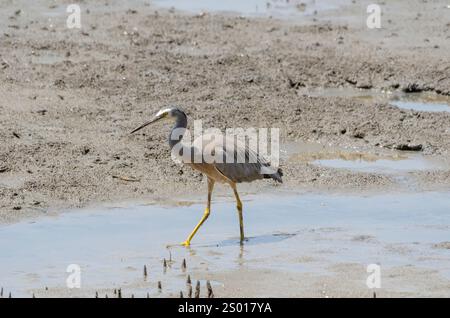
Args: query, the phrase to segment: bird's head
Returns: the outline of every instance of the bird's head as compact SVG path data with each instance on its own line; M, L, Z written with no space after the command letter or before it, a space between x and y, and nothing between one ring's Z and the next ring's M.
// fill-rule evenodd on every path
M176 107L168 107L170 108L165 108L158 111L156 115L149 121L140 126L132 131L131 134L132 134L151 124L161 120L174 119L182 117L186 117L186 114L180 108Z

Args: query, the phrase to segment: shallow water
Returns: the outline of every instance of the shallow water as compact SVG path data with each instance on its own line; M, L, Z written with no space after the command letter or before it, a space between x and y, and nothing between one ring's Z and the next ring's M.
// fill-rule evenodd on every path
M301 95L306 95L312 97L347 97L365 99L373 99L377 97L384 98L389 95L387 93L375 90L365 89L360 89L352 87L319 87L317 88L300 88L297 92Z
M33 56L30 61L34 64L48 64L46 65L56 64L64 61L66 58L62 55L52 52L42 52L37 56Z
M313 161L312 163L321 166L362 172L375 173L391 173L415 171L437 170L442 168L437 163L420 156L415 156L409 158L393 160L384 159L368 160L356 160L334 159L321 159Z
M292 143L283 144L280 149L280 158L287 161L294 162L305 162L324 167L350 170L360 172L387 174L404 174L408 172L419 171L427 171L450 170L447 158L439 157L432 157L410 152L385 149L381 149L375 153L369 153L357 148L347 148L314 142L290 142Z
M227 0L223 1L211 0L156 0L152 3L167 8L172 8L193 13L208 12L226 12L238 14L242 16L265 16L288 17L298 17L304 15L310 15L316 12L336 9L343 5L351 3L347 0L328 0L324 1L308 0L248 0L244 1L240 0Z
M51 289L65 289L66 269L69 264L80 264L82 271L82 287L94 296L94 290L122 287L125 293L142 297L148 292L155 297L160 296L155 283L162 280L164 295L176 295L185 285L186 273L199 270L218 271L248 268L315 273L326 273L329 266L343 262L354 262L364 264L379 263L383 266L401 266L409 264L435 269L446 279L450 279L450 250L433 248L434 244L449 241L450 219L450 198L448 193L426 193L354 196L282 193L244 197L244 217L248 240L241 249L238 240L238 221L233 202L229 200L214 202L211 216L199 232L190 249L178 247L166 249L167 244L181 242L202 215L203 206L199 204L171 207L152 205L128 205L80 211L42 218L35 222L26 222L0 227L0 281L5 290L16 296L28 296L47 285ZM162 267L162 258L173 258L171 269L164 273ZM144 281L142 271L144 263L148 266L149 278ZM183 257L187 260L188 270L185 274L180 268ZM192 277L196 280L203 277Z
M450 112L450 103L442 103L414 101L403 101L399 100L401 101L392 101L389 103L400 108L419 111L434 112Z
M350 87L341 87L339 88L304 88L299 90L299 94L302 94L313 97L347 97L374 102L378 101L387 102L392 105L404 109L431 112L450 112L450 97L441 95L431 92L407 93L396 91L383 91L368 89L361 89Z
M394 94L389 103L400 108L419 111L436 112L450 112L450 96L445 96L436 94L432 92L422 92L418 93L414 93Z

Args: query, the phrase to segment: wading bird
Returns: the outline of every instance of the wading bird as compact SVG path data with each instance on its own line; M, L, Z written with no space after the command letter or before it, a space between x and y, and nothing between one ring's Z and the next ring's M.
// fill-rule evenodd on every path
M166 108L161 110L149 121L140 126L131 132L132 134L149 125L163 119L168 119L175 122L169 138L169 145L172 153L181 158L182 163L187 165L199 171L207 176L207 183L208 189L207 204L202 218L185 241L180 245L189 246L192 239L198 230L207 219L210 214L212 192L215 182L223 183L230 185L233 190L237 205L240 229L240 240L242 245L244 238L244 231L242 209L242 203L238 193L236 184L243 182L250 182L255 180L267 178L282 182L282 171L278 168L272 168L271 164L245 144L237 140L210 134L205 134L195 139L192 145L182 145L181 141L185 133L187 125L187 116L182 110L176 107ZM220 151L221 155L216 156ZM212 161L210 157L214 157Z

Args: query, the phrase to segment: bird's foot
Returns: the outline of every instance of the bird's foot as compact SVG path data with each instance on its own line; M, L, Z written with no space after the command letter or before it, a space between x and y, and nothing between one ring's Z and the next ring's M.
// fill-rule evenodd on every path
M190 245L190 241L186 240L187 241L182 242L180 245L185 247L189 247Z
M240 239L240 245L245 245L243 244L249 241L249 239L250 238L242 237Z

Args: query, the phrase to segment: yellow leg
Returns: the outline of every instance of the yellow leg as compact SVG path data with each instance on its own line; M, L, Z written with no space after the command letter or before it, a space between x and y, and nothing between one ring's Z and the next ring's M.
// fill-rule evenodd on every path
M201 219L194 229L188 237L181 245L186 246L190 246L190 243L192 239L196 233L205 221L206 221L210 214L211 199L212 195L213 188L215 183L213 179L208 178L208 193L207 206Z
M244 234L243 215L242 210L242 203L241 201L235 184L232 185L232 186L236 200L238 213L239 218L240 232L240 237L241 245L245 239Z

